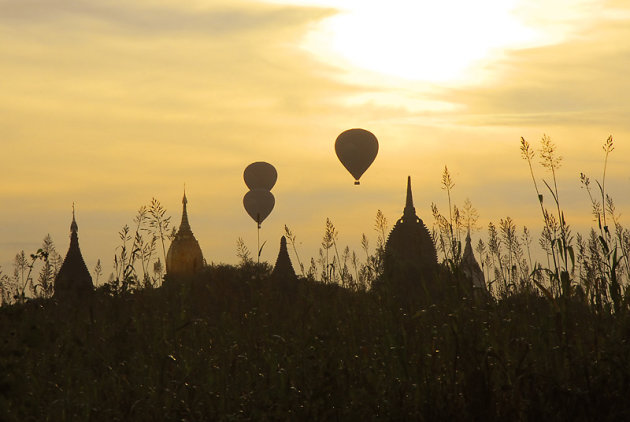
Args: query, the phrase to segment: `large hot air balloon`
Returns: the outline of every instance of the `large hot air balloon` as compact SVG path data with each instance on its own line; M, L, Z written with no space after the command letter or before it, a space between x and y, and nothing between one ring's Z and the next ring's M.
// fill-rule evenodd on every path
M354 128L342 132L337 138L335 144L335 150L338 157L342 164L351 174L355 179L354 185L360 185L359 179L362 175L369 167L375 159L377 155L379 147L377 138L370 132L364 129Z
M271 190L275 184L277 179L277 172L274 166L266 162L254 162L247 166L243 174L244 181L250 190L258 189Z
M273 195L270 191L263 189L253 189L246 193L243 199L243 204L245 209L252 219L257 222L259 229L261 224L274 208L275 203L275 199Z

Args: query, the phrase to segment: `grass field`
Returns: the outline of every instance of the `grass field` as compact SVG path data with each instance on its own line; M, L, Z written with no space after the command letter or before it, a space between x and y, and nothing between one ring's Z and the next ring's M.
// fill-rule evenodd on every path
M40 299L0 308L0 414L5 421L48 420L439 420L626 420L630 414L630 319L627 296L617 311L597 311L577 296L561 298L554 302L532 291L514 293L498 300L488 296L461 297L467 280L442 274L431 281L443 295L432 305L423 297L410 292L403 301L385 287L369 292L352 291L336 285L304 280L289 283L258 272L255 265L209 267L195 280L173 280L162 287L112 296L100 289L91 298L75 302Z

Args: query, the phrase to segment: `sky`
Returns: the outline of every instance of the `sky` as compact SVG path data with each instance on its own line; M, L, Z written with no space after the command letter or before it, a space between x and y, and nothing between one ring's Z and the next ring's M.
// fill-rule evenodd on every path
M630 5L624 0L498 0L423 2L394 0L387 2L343 1L165 0L0 0L0 269L8 274L16 252L33 253L49 233L63 256L68 248L72 206L75 202L81 250L90 271L100 258L107 273L111 269L121 227L132 222L137 210L157 198L179 226L183 190L186 185L190 223L208 263L237 263L236 243L239 236L253 252L257 246L256 225L243 209L243 169L254 161L266 161L277 167L276 206L261 228L262 259L274 263L285 224L295 233L302 261L317 255L327 217L339 231L338 244L359 251L362 232L375 244L374 216L381 209L391 225L403 214L406 177L411 175L416 212L432 228L431 202L447 212L447 198L439 183L446 165L456 183L451 196L456 205L469 198L480 214L477 238L485 238L487 224L508 216L537 233L541 226L540 212L528 168L518 152L521 135L537 148L543 133L551 137L564 161L558 175L561 202L570 225L582 232L592 225L589 199L578 180L581 172L601 181L604 156L601 145L612 134L616 146L609 158L606 185L627 227L630 197ZM357 185L335 156L334 141L343 130L356 127L368 129L379 139L379 155ZM550 177L536 165L538 179Z

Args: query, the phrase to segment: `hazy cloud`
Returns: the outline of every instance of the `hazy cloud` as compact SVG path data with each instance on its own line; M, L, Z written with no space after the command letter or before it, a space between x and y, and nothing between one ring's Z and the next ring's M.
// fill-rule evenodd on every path
M332 9L262 5L257 3L217 2L210 8L204 8L185 6L180 2L171 4L146 2L142 3L125 1L85 0L81 1L71 0L2 0L0 4L0 23L7 25L29 25L45 23L87 21L104 24L128 31L152 34L170 32L198 32L217 35L254 30L264 30L299 25L322 18L334 12Z
M446 91L443 98L448 101L464 105L468 113L461 114L461 120L469 124L488 125L550 125L554 124L571 125L621 125L626 129L630 128L630 123L624 116L630 115L630 103L626 100L630 94L630 80L627 76L630 60L630 14L623 19L600 18L581 34L565 42L551 46L512 51L501 61L493 64L497 76L487 84L470 88L459 88Z

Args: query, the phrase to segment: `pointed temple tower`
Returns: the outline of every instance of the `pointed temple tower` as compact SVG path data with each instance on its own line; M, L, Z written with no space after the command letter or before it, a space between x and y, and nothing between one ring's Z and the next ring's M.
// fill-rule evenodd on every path
M286 240L285 236L281 236L280 248L276 263L272 272L272 277L281 280L293 280L297 279L297 277L291 262L290 257L288 253Z
M471 244L470 231L468 231L463 255L460 267L463 273L472 280L473 288L476 290L483 292L487 292L484 275L478 263L475 258Z
M204 260L202 252L198 242L193 234L188 220L187 209L187 200L185 192L182 200L183 210L181 222L179 229L169 248L166 259L166 267L167 275L172 276L191 276L199 272L202 268L204 264Z
M75 219L74 204L73 206L73 219L71 225L70 246L63 263L55 279L54 286L54 295L57 297L71 295L82 295L91 292L94 288L91 276L85 263L80 250L78 238L78 226Z
M437 253L431 235L423 222L416 214L413 202L410 177L408 177L406 199L406 204L402 216L397 222L390 233L385 246L385 273L390 276L394 275L409 278L421 277L430 278L437 267Z

